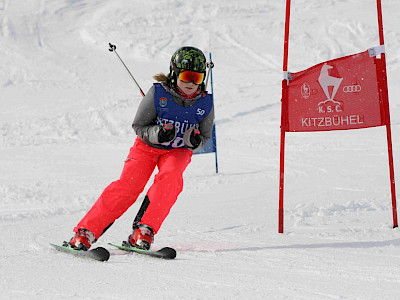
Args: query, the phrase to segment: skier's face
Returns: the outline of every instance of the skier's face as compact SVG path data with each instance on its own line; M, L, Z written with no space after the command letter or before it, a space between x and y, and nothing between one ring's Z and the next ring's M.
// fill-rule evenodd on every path
M187 95L191 95L197 91L198 87L198 85L197 85L192 82L184 82L179 79L177 81L177 86Z

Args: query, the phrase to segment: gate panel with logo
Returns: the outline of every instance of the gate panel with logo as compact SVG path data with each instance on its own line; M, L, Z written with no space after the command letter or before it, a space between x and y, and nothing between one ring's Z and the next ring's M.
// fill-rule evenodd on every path
M365 51L361 53L325 62L312 67L304 71L289 74L291 78L287 86L288 91L287 98L287 122L285 130L293 132L318 131L353 129L380 126L385 124L383 101L380 97L375 57L370 57L369 52Z
M279 233L283 233L283 224L284 212L283 207L284 175L285 137L286 132L299 132L322 131L355 129L386 125L390 181L392 200L393 227L398 227L392 145L385 58L382 19L381 1L377 0L378 22L380 45L367 51L360 53L324 62L314 66L306 70L291 74L287 70L288 60L289 28L290 12L290 0L286 0L286 11L283 70L285 78L282 82L281 142L280 156L279 209Z

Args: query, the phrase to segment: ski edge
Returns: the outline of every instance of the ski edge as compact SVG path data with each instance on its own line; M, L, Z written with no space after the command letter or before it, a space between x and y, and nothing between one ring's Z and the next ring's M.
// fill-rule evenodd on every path
M106 261L109 259L110 255L109 251L103 247L99 247L86 251L72 249L64 246L52 243L49 243L52 247L58 251L80 257L85 258L91 259L99 261Z
M168 247L165 247L161 249L156 251L140 249L139 248L127 247L121 245L117 245L112 243L108 243L109 245L117 248L124 251L145 255L152 257L164 259L168 260L177 258L176 257L176 250L172 248Z

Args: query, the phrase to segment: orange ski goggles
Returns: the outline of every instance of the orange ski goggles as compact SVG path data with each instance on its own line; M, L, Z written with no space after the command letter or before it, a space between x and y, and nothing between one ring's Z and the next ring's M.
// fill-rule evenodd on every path
M192 82L197 85L200 85L204 80L204 78L205 74L203 73L194 72L192 71L182 70L179 74L178 78L185 83Z

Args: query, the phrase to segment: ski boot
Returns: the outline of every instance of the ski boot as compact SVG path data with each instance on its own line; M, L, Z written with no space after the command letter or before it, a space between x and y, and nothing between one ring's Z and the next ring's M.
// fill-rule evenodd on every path
M144 224L135 224L133 227L133 233L128 237L128 241L126 242L127 246L131 247L135 247L140 249L149 250L151 245L154 240L154 233L153 229L149 226Z
M78 230L75 234L75 235L68 243L64 241L64 245L73 249L87 251L95 241L95 237L93 233L86 229L78 229Z

